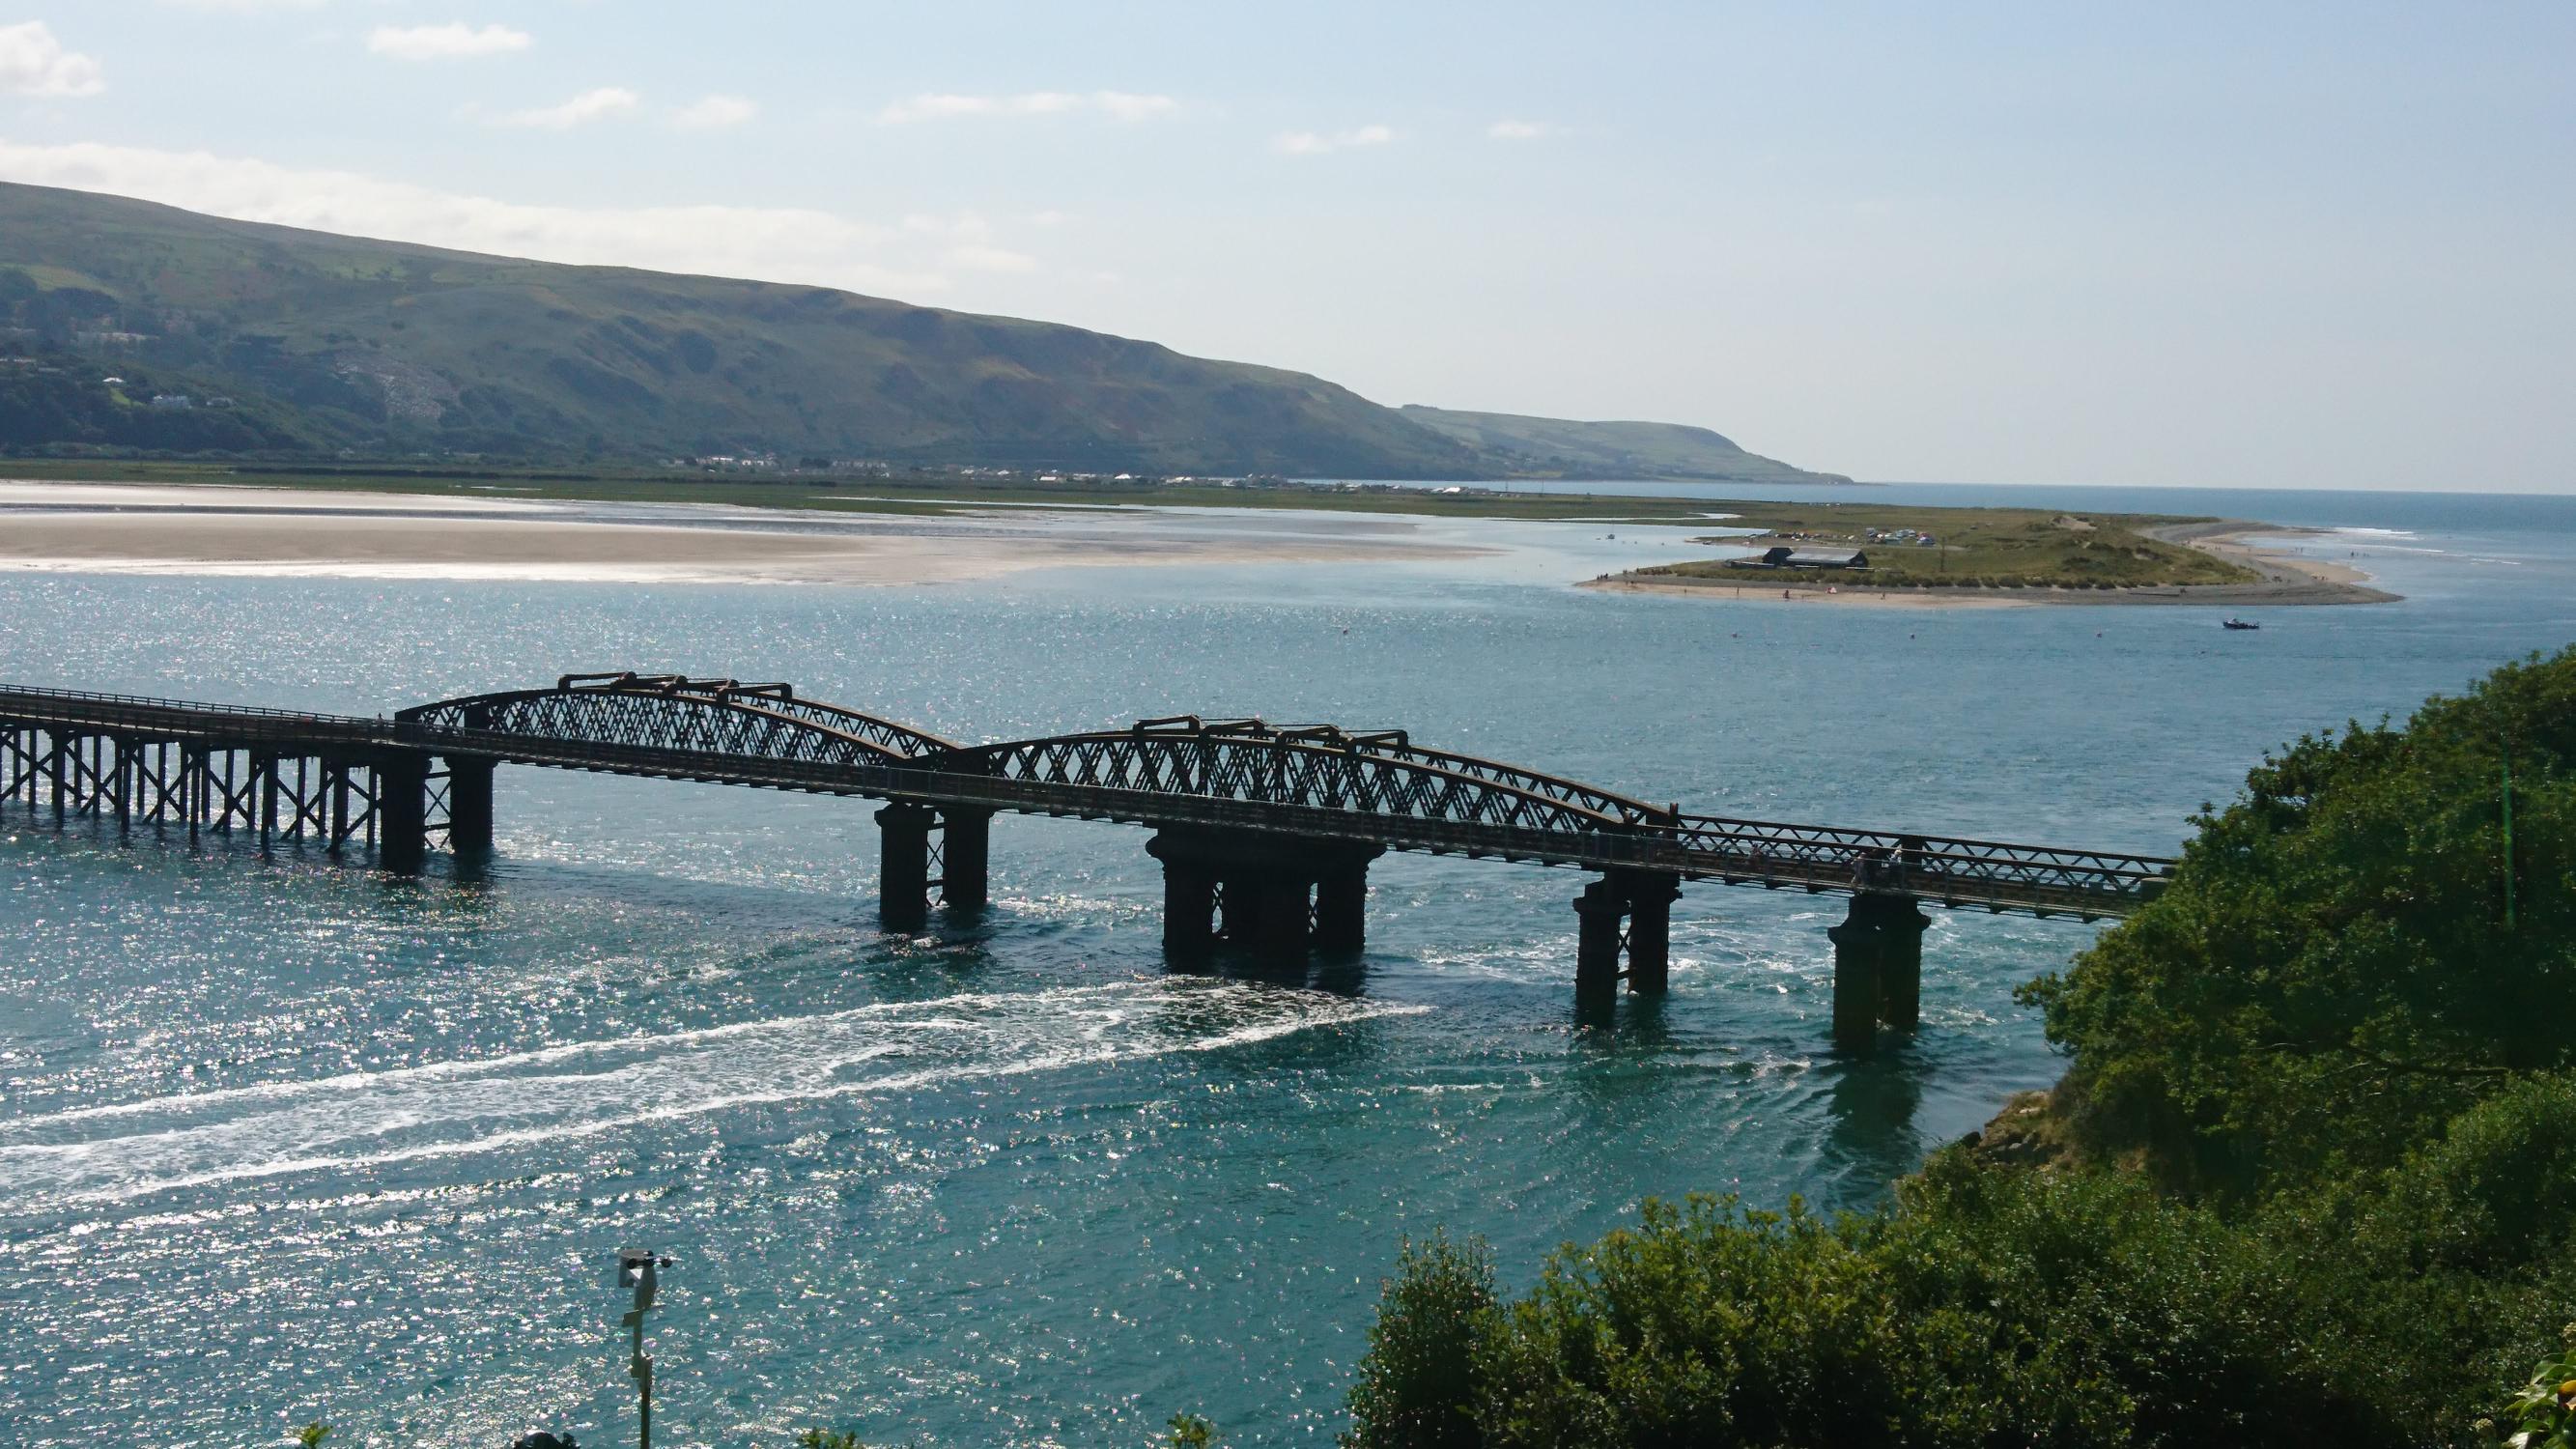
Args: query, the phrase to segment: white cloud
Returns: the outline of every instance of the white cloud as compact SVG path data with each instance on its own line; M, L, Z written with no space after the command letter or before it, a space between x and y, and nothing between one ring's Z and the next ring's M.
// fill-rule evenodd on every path
M248 13L319 8L330 0L162 0L165 4L187 9L236 13Z
M756 117L758 109L756 103L746 98L721 94L710 94L673 114L672 123L682 129L695 130L723 129L745 124Z
M106 89L100 64L87 55L65 50L44 21L30 21L0 28L0 92L34 96L92 96Z
M1170 96L1106 91L1086 92L1035 92L1012 95L924 94L888 105L877 117L884 124L905 124L929 120L977 117L1026 117L1095 112L1126 123L1168 117L1180 111L1180 103Z
M1559 128L1551 124L1509 119L1494 121L1487 129L1486 134L1491 139L1503 141L1523 141L1539 139L1559 134Z
M1349 148L1381 146L1395 141L1397 133L1383 124L1370 124L1335 132L1294 131L1283 133L1273 140L1273 149L1281 154L1294 156L1323 154Z
M290 168L254 159L87 143L47 146L0 141L0 179L131 196L237 219L542 260L834 286L882 295L915 296L947 290L957 274L973 271L1026 272L1040 263L1002 245L981 216L913 216L889 226L810 209L710 205L595 208L526 204L448 192L354 173Z
M518 127L565 130L635 111L642 98L634 91L620 87L600 87L581 93L558 105L511 112L496 118L495 124Z
M373 53L407 61L423 61L474 58L526 50L534 43L530 34L492 23L477 29L461 23L407 27L379 26L368 37L367 48Z
M971 212L946 218L924 215L907 216L902 224L907 232L938 241L940 258L945 264L963 270L991 272L1025 273L1037 270L1037 259L997 244L992 228L981 216Z

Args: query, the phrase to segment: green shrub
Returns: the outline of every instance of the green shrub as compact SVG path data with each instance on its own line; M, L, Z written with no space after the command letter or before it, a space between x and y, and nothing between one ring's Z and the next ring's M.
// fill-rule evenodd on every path
M2074 1136L2099 1156L2135 1155L2173 1187L2244 1195L2391 1165L2489 1092L2523 1074L2576 1068L2576 1032L2565 1029L2565 1003L2576 1000L2576 649L2499 671L2461 698L2429 702L2403 730L2355 725L2339 736L2304 739L2251 773L2242 799L2203 818L2170 887L2060 973L2024 989L2074 1060L2065 1092ZM2501 783L2509 741L2514 779L2516 919L2505 922Z
M1386 1283L1349 1402L1355 1423L1343 1441L1353 1449L1472 1449L1483 1442L1475 1421L1486 1384L1479 1360L1500 1320L1490 1256L1481 1240L1455 1243L1443 1232L1418 1245L1409 1240L1401 1247L1396 1274Z
M2576 1449L2576 1323L2569 1323L2564 1330L2564 1351L2551 1361L2540 1364L2521 1394L2507 1407L2506 1421L2511 1449Z
M1553 1256L1533 1291L1498 1313L1463 1289L1486 1281L1451 1260L1411 1256L1392 1286L1353 1400L1355 1445L1499 1449L1678 1449L1682 1446L2186 1446L2308 1442L2389 1447L2439 1439L2435 1427L2394 1418L2375 1395L2377 1364L2329 1322L2341 1300L2312 1290L2258 1241L2205 1210L2162 1200L2133 1178L2100 1170L2051 1175L1991 1169L1953 1152L1936 1158L1885 1213L1825 1219L1804 1211L1754 1213L1725 1198L1648 1205L1638 1227ZM1424 1306L1436 1304L1445 1375L1420 1356Z

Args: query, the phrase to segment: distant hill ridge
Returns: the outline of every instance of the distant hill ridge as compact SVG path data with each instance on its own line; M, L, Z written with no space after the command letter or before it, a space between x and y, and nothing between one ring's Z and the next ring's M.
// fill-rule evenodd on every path
M1712 431L1657 424L1596 424L1378 405L1323 379L1264 366L1189 357L1157 344L1051 324L949 311L815 287L526 261L222 219L125 198L0 182L0 352L21 359L0 365L0 445L21 451L87 447L177 452L466 452L513 459L654 458L754 451L897 462L1396 478L1689 477L1834 482L1745 452Z

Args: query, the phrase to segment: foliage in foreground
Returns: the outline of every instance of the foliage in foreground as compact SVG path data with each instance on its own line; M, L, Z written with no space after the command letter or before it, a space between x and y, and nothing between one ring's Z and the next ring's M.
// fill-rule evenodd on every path
M2474 1425L2547 1348L2549 1326L2575 1302L2576 1078L2524 1082L2481 1105L2395 1168L2316 1200L2226 1212L2159 1194L2141 1174L2093 1167L2053 1173L1994 1167L1957 1148L1934 1157L1883 1212L1839 1217L1748 1211L1729 1198L1647 1205L1640 1226L1556 1254L1526 1297L1503 1301L1480 1248L1441 1241L1409 1250L1384 1299L1352 1397L1354 1449L1538 1449L1542 1446L2185 1445L2316 1442L2350 1446L2493 1443Z
M2241 800L2203 819L2170 889L2059 974L2034 983L2025 994L2044 1009L2049 1035L2075 1057L2062 1095L2074 1133L2101 1157L2133 1156L2181 1189L2253 1194L2388 1164L2498 1084L2520 1074L2576 1068L2576 1040L2565 1011L2576 998L2576 649L2544 662L2506 666L2460 698L2429 702L2403 730L2355 725L2339 737L2306 738L2252 772ZM2506 924L2503 783L2509 760L2513 781L2513 922Z
M2500 671L2462 699L2430 703L2409 725L2304 741L2252 773L2245 798L2209 816L2167 894L2031 993L2074 1062L2061 1097L2079 1160L2046 1172L1944 1151L1873 1215L1758 1214L1723 1198L1647 1207L1639 1227L1558 1252L1528 1295L1505 1301L1477 1244L1410 1248L1386 1291L1352 1398L1354 1449L1518 1449L1522 1446L2133 1445L2328 1443L2344 1446L2491 1445L2575 1449L2576 1365L2553 1348L2576 1284L2576 849L2576 651ZM2514 772L2514 920L2506 923L2502 782L2508 751Z

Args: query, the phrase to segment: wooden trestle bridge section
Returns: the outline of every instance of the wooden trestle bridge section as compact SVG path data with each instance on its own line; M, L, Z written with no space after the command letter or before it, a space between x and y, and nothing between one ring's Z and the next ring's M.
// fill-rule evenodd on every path
M1581 999L1665 989L1671 907L1686 879L1851 895L1848 919L1828 932L1836 950L1835 1037L1866 1050L1882 1023L1910 1029L1919 1019L1922 904L2091 919L2122 916L2157 892L2174 862L2154 857L1693 815L1555 776L1414 744L1406 733L1184 717L1142 720L1121 730L968 745L866 713L798 698L791 686L621 673L564 676L551 687L476 695L403 709L390 720L0 685L0 799L55 818L86 815L373 849L385 869L417 871L433 838L464 855L492 846L494 768L505 763L880 798L882 915L889 930L922 930L934 890L951 912L987 904L989 820L1000 810L1150 825L1166 879L1165 950L1176 963L1203 962L1223 944L1275 957L1361 948L1368 863L1389 849L1541 863L1597 872L1580 894L1575 986Z

